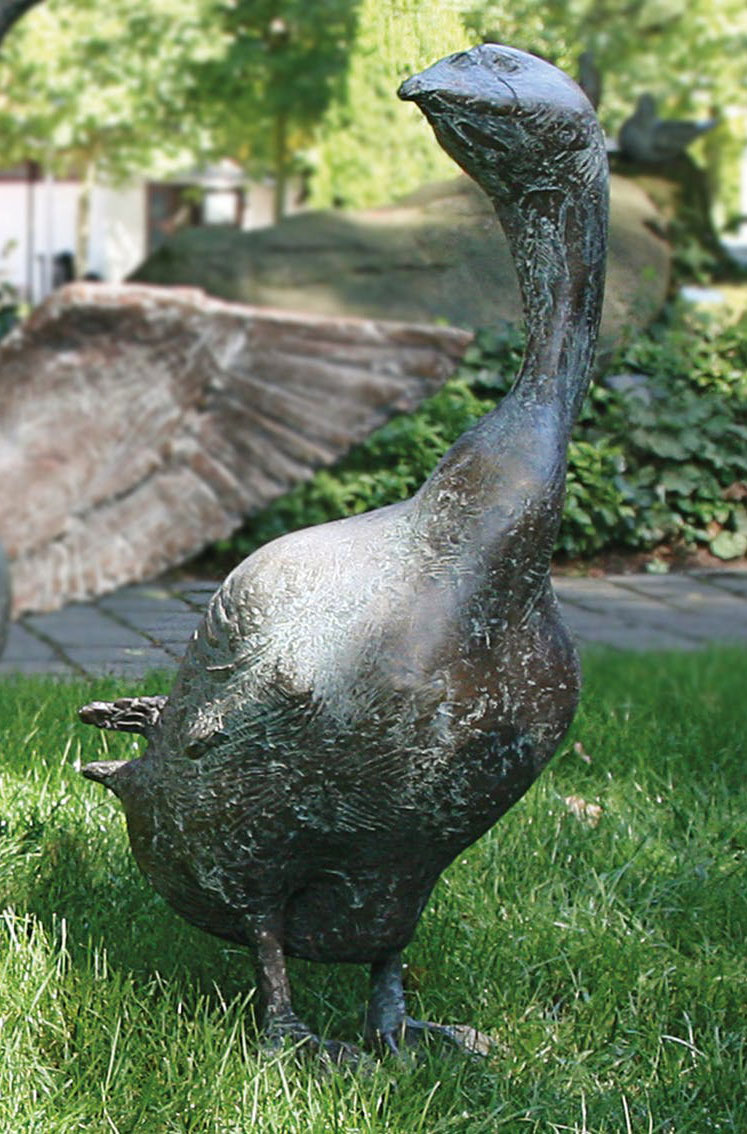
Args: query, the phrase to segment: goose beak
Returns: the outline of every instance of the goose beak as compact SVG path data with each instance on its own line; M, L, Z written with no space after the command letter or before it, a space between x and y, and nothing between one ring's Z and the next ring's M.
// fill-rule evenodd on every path
M459 95L461 87L465 86L463 79L458 70L452 66L452 61L460 56L450 56L431 65L403 82L398 89L398 97L405 101L413 101L420 105L425 101L429 101L429 96Z
M451 93L458 93L460 85L460 76L449 66L452 56L430 66L424 70L405 80L400 86L397 93L399 98L405 101L413 101L419 105L428 100L428 96L436 96Z
M414 102L423 109L460 105L470 107L479 103L489 108L493 115L506 115L515 109L517 98L515 91L497 63L484 59L478 48L465 52L460 52L440 60L403 82L397 92L400 99Z
M415 75L402 82L398 89L397 93L398 97L404 101L416 101L419 94L422 94L422 85L420 81L420 75Z

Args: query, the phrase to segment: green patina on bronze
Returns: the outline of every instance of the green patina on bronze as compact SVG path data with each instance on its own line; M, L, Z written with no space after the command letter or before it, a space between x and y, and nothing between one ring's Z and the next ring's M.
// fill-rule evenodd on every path
M284 956L371 964L373 979L365 1032L371 1045L392 1049L433 1029L478 1050L484 1039L469 1029L420 1024L405 1015L400 959L441 871L521 797L551 758L574 716L580 685L579 661L554 597L548 568L564 501L567 442L589 379L601 308L606 245L608 172L604 143L591 106L575 83L548 63L509 48L487 44L443 60L402 85L399 93L424 111L442 147L488 192L509 241L521 286L527 332L527 349L518 380L500 405L461 437L412 499L373 512L298 532L264 546L231 573L215 596L189 648L170 697L86 706L81 717L99 726L144 732L149 746L140 760L90 765L84 773L113 790L123 802L134 856L155 887L184 917L208 931L248 946L253 956L267 1035L321 1043L293 1013ZM346 1046L325 1041L324 1050L336 1059L349 1053Z

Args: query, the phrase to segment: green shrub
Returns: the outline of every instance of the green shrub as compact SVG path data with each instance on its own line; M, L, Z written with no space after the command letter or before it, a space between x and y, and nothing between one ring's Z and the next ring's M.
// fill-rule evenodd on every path
M630 345L616 364L645 377L645 385L624 395L596 383L584 407L577 434L593 444L613 445L622 458L619 483L627 506L633 510L632 523L622 510L619 525L608 525L599 507L600 485L593 486L597 518L607 529L606 547L616 544L633 548L651 548L665 541L708 546L713 554L725 559L743 555L747 549L747 510L745 506L747 468L747 317L730 326L720 326L712 319L687 308L675 308L665 320ZM573 554L585 554L587 550L576 541L576 548L562 546ZM577 443L571 445L571 466Z
M747 549L747 317L727 327L689 308L675 304L658 323L628 346L613 362L608 372L630 371L642 376L641 383L626 391L608 388L601 379L592 385L570 444L567 501L557 547L561 555L582 558L607 549L651 549L663 543L706 546L723 560L743 555ZM480 331L455 376L413 414L396 416L332 468L322 470L252 518L239 533L216 548L226 559L235 560L286 531L375 508L410 496L426 478L442 454L465 429L496 404L514 381L521 359L521 336L513 330L503 333Z

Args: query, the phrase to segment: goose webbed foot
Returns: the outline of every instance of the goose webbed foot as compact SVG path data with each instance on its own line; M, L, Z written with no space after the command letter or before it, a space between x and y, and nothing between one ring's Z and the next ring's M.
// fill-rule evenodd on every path
M411 1048L431 1038L443 1039L456 1047L466 1054L474 1056L487 1056L492 1046L491 1039L471 1025L442 1025L427 1021L418 1021L408 1016L405 1020L403 1033L405 1044Z
M275 1052L287 1046L293 1047L301 1058L318 1058L322 1063L336 1066L351 1065L357 1066L363 1055L355 1045L321 1037L315 1033L294 1013L281 1017L265 1016L262 1027L262 1046L266 1051Z
M402 981L402 968L400 954L394 954L389 958L373 965L371 972L371 991L366 1018L365 1035L367 1045L380 1054L387 1052L400 1056L403 1049L417 1047L431 1038L445 1039L467 1054L484 1056L489 1053L491 1042L488 1037L467 1025L443 1025L416 1020L406 1014Z
M256 974L263 1045L267 1050L276 1051L288 1045L296 1049L300 1057L317 1058L325 1065L358 1064L362 1053L353 1045L321 1037L312 1031L293 1011L290 987L283 948L282 917L276 914L267 916L247 919L246 926Z

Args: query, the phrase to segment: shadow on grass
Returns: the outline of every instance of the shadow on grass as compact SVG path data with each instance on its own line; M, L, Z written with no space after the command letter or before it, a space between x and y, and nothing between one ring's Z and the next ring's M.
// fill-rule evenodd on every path
M91 843L90 833L78 830L57 813L48 824L36 821L23 842L30 861L22 894L2 893L0 904L13 907L16 915L30 915L42 925L50 941L61 940L61 921L65 922L65 945L72 965L90 969L93 954L106 955L107 972L131 979L135 986L151 986L154 980L178 983L188 1004L200 1001L214 1008L252 992L255 981L248 950L192 927L168 907L139 873L123 837L105 840L103 848ZM366 968L359 966L314 964L290 959L289 966L296 1010L311 1026L346 1039L360 1038L367 985ZM106 824L124 829L123 819L106 800L100 806Z

